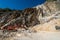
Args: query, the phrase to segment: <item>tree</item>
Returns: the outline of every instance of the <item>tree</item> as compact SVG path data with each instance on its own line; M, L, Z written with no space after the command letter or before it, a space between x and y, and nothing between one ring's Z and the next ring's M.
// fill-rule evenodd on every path
M6 12L13 11L9 8L5 8L4 7L3 12Z
M51 1L58 1L56 0L45 0L50 2Z
M3 10L4 9L0 8L0 12L3 12Z

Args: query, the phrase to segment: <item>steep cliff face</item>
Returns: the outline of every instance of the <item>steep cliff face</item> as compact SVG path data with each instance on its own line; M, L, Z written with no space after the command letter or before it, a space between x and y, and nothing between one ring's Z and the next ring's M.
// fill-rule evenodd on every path
M39 15L38 20L42 21L41 20L41 19L45 20L46 18L46 20L49 19L50 17L47 16L52 16L51 19L52 17L53 19L53 14L56 15L58 15L54 13L60 10L57 9L59 9L57 5L57 1L53 1L55 2L46 2L43 4L39 5L33 8L37 8L38 12L40 16ZM48 17L49 18L47 18L47 17ZM42 23L42 22L41 21L41 23Z
M36 6L37 9L41 8L42 9L44 14L48 16L51 15L52 11L53 12L59 11L58 10L56 2L45 2L44 4Z
M15 10L7 11L1 11L0 20L0 25L1 29L9 29L7 30L12 29L10 30L14 29L14 30L18 28L23 28L28 29L29 27L33 27L39 24L39 25L43 24L44 26L44 23L48 23L54 19L58 19L59 18L60 20L60 18L59 14L60 16L59 12L60 13L57 6L56 2L45 2L45 3L32 8L27 8L23 10L17 10L13 11ZM6 14L5 15L5 13L6 13ZM52 27L52 29L53 29L53 28Z
M35 8L28 8L26 9L25 9L21 11L17 10L13 11L13 10L9 12L5 12L7 11L3 12L2 10L1 14L2 12L1 16L0 25L1 29L8 29L8 31L10 27L11 30L15 28L16 29L20 27L28 29L26 28L28 27L29 29L30 26L34 26L41 23L39 21L37 18L38 18L38 10ZM5 13L6 13L6 14L5 15ZM4 16L3 17L3 15L4 15Z
M59 9L56 3L57 2L45 2L44 4L36 6L37 9L41 8L43 12L42 12L44 16L41 16L41 15L37 18L39 19L41 24L39 25L37 25L31 29L38 31L57 31L56 28L56 27L60 27L60 15L59 17L60 13L60 10L57 9ZM41 13L40 11L39 13ZM35 30L35 28L36 28L36 29Z
M1 12L0 15L1 13L0 18L0 26L2 30L0 30L0 40L58 40L56 39L60 40L60 11L58 7L57 6L56 2L45 2L44 4L36 6L37 7L29 8L25 9L20 11L21 10L15 10L7 12L5 11L1 11ZM14 31L16 32L11 32ZM11 31L9 30L13 30ZM47 36L48 34L48 38ZM5 15L5 13L6 13L6 14ZM3 30L5 31L2 31ZM18 31L16 31L16 30L17 30Z

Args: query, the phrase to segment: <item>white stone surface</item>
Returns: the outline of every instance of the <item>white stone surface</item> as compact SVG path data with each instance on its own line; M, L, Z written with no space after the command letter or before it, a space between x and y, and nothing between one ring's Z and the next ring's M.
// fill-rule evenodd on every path
M60 40L60 32L50 32L44 31L46 32L40 31L42 32L34 33L30 33L20 34L20 36L16 35L16 37L14 37L14 40Z

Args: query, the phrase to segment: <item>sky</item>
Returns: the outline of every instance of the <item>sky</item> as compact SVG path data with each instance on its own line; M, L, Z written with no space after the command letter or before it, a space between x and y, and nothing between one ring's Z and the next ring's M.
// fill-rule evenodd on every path
M45 0L0 0L0 8L8 8L13 9L22 10L26 8L30 8L41 4L45 2Z

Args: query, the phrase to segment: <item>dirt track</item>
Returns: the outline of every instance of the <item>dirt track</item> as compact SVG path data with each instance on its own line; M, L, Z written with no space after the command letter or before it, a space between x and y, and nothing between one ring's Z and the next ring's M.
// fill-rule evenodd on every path
M60 40L60 32L49 32L45 31L41 31L37 33L16 33L16 36L7 38L2 39L4 40ZM0 40L2 40L1 38Z

